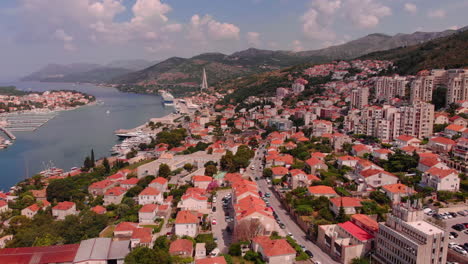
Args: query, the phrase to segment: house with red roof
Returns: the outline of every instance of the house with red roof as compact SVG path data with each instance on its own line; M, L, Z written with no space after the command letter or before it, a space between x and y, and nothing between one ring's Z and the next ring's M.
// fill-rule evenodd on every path
M453 136L462 134L463 132L466 128L467 127L459 125L453 124L449 124L444 130L444 134L449 137L453 137Z
M428 157L426 158L420 157L417 168L420 171L425 172L431 168L433 167L442 168L448 168L448 166L443 162L439 160L438 156L434 157Z
M40 201L29 206L21 210L21 215L25 216L29 218L33 218L38 212L40 209L44 210L51 205L49 202L45 200L46 201ZM0 204L2 201L4 200L0 200Z
M5 248L0 249L0 262L6 264L24 264L35 263L39 264L60 263L77 263L74 260L80 247L80 244L68 244L66 245L43 246L35 247Z
M124 180L120 182L120 186L128 190L136 186L139 180L139 179L135 177L131 177L131 178Z
M317 244L320 248L334 259L339 261L341 263L351 263L352 259L366 256L373 246L374 240L374 235L352 221L345 222L334 225L321 225L318 227Z
M186 235L192 237L196 237L198 233L198 225L200 221L198 217L198 213L196 212L189 211L183 210L184 211L179 211L176 217L175 222L175 235L182 237L182 236Z
M118 186L117 187L113 187L107 190L104 195L104 205L106 206L112 204L116 204L114 205L120 204L127 190L125 188Z
M393 184L397 183L399 179L396 175L381 169L368 169L358 172L356 181L358 185L358 190L363 191L369 188L375 189L384 185Z
M168 185L168 180L166 178L160 177L158 177L152 181L149 185L149 187L155 188L161 192L163 192L167 191Z
M357 163L360 159L357 157L352 156L348 155L346 155L337 158L337 163L340 168L343 166L351 167L351 168L356 166Z
M341 205L344 209L346 215L355 214L356 212L356 208L362 207L361 203L363 200L359 198L349 197L336 197L330 199L330 208L336 216L337 214L338 216Z
M162 203L164 198L163 197L162 193L158 190L154 188L150 187L146 187L138 196L138 202L141 206L142 205L153 203Z
M194 250L192 241L187 239L177 239L172 242L171 243L169 249L169 254L172 256L179 256L184 258L188 258L193 256L193 252Z
M258 236L252 239L251 247L253 251L260 253L260 254L265 262L275 264L291 264L295 262L296 250L284 239L272 239L268 236Z
M397 183L395 184L391 184L382 186L382 190L390 200L394 203L400 203L402 197L407 197L412 195L416 193L413 188L411 188L401 183Z
M401 135L396 138L395 143L398 148L401 148L407 146L419 147L421 140L418 139L414 137L407 135Z
M351 220L349 220L369 233L374 236L378 233L379 227L379 225L377 221L369 216L364 214L355 214L351 216Z
M108 179L106 179L104 180L92 183L88 188L88 193L94 196L103 195L109 189L115 186L116 184L117 183Z
M314 196L318 197L323 196L330 198L339 196L332 187L323 185L315 185L317 186L312 186L308 187L308 194Z
M328 170L328 166L324 163L324 161L317 158L312 157L305 161L306 167L309 171L311 174L315 174L319 171L317 170Z
M177 208L179 208L182 210L186 210L199 211L203 213L209 213L208 199L207 197L194 192L188 192L190 193L185 193L181 198L180 202L178 203Z
M153 248L154 243L154 239L152 233L153 229L148 227L139 227L134 229L130 238L131 249L132 248L133 249L137 247L144 247Z
M319 137L320 137L324 134L331 134L333 131L333 126L332 122L325 120L315 120L313 121L312 122L312 127L313 131L312 136Z
M107 179L113 182L119 182L125 180L126 180L126 174L122 172L118 172L114 174L107 177Z
M224 256L221 256L217 257L212 257L199 259L195 260L195 264L227 264L227 263Z
M2 200L0 200L0 213L4 213L8 211L9 211L8 203L6 201Z
M272 178L275 179L280 179L285 176L288 172L288 169L284 167L280 166L278 167L273 167L271 168L272 172Z
M394 152L388 149L380 148L382 149L376 149L372 151L372 156L375 158L373 159L388 160L388 155L393 153Z
M291 178L290 176L289 182L292 189L295 189L299 187L306 187L312 184L313 181L320 181L320 178L312 174L307 174L303 171L298 169L294 169L290 171Z
M45 189L37 190L32 190L30 191L35 199L37 200L35 201L43 201L47 200L46 189L44 188Z
M452 191L454 192L459 190L460 184L460 179L458 175L458 171L451 169L443 169L441 168L433 167L423 173L421 181L421 185L430 187L437 191Z
M115 226L113 233L114 237L120 239L128 239L132 236L133 232L137 227L138 229L138 223L128 222L121 222Z
M71 215L76 215L79 213L76 209L76 204L73 202L66 201L58 203L56 206L55 205L52 209L52 214L55 219L60 220L64 220L66 216Z
M213 178L209 176L201 175L195 175L197 176L192 176L192 182L196 188L205 189L205 190L207 189L209 184L213 181Z
M451 151L456 144L457 143L453 140L445 137L434 137L430 139L427 145L429 149L435 152L440 153L447 153Z
M352 148L351 153L355 156L359 157L363 157L365 153L366 154L370 154L372 152L372 148L370 146L362 144L356 144L358 145L353 145Z
M138 213L139 219L139 223L142 224L154 224L155 221L157 217L158 207L158 205L156 204L145 204L140 209Z
M105 207L98 205L96 206L91 208L91 212L92 211L97 214L105 214L107 211Z
M451 117L449 120L451 124L453 124L465 127L468 125L468 123L466 119L460 116L456 115L456 116Z

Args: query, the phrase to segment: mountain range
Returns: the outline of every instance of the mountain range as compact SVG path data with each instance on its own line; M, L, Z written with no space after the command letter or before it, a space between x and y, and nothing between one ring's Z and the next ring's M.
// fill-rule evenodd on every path
M220 81L258 73L266 72L304 63L323 63L339 59L351 59L375 52L424 43L428 41L449 36L455 33L465 31L468 27L457 30L447 30L439 32L417 32L410 34L397 34L393 36L376 33L339 45L317 50L303 51L299 52L263 50L252 48L228 55L220 53L205 53L189 58L173 57L152 65L145 64L146 61L133 61L133 65L139 65L134 67L129 67L128 61L111 63L103 66L92 64L49 65L43 69L22 79L25 80L81 82L110 83L115 84L148 86L155 89L162 87L197 87L201 81L201 72L205 67L208 78L208 83L212 85Z

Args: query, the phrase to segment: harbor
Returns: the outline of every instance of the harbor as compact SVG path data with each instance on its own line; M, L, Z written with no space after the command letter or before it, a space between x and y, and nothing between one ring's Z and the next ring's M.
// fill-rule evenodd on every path
M35 131L42 126L57 116L57 112L30 112L26 113L12 113L0 115L0 120L2 120L5 128L12 132L31 132Z

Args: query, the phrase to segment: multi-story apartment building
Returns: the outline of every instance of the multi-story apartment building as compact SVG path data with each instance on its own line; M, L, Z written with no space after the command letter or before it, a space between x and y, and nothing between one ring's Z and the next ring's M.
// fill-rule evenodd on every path
M433 132L434 112L434 105L422 102L418 102L413 105L409 106L396 107L387 105L381 107L375 106L366 107L360 111L351 111L345 121L345 130L376 137L384 141L391 141L401 135L408 135L419 138L431 137Z
M388 216L386 223L379 223L379 229L376 238L376 247L375 254L372 256L376 263L385 264L424 264L428 263L435 264L442 264L446 263L448 242L448 235L442 229L427 222L423 221L424 215L417 205L403 204L398 204L393 207L392 215Z
M418 102L410 106L402 107L398 110L400 110L401 118L401 130L402 134L413 136L417 138L427 138L431 137L433 133L434 113L434 105L427 103L422 102Z
M453 69L448 71L447 91L446 104L448 105L457 101L462 100L468 100L468 71L460 69Z
M364 106L368 105L369 89L368 87L362 87L351 91L351 107L353 108L362 109Z
M435 76L419 76L414 80L413 80L411 84L410 97L410 102L413 103L420 101L425 102L431 102L432 100L432 95L435 88Z
M376 97L378 100L383 99L388 100L395 97L404 97L405 95L406 87L408 83L407 77L396 75L392 77L381 77L377 78L375 85Z

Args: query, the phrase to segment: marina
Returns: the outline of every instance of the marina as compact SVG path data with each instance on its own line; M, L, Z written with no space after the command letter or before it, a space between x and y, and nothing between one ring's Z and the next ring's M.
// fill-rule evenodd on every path
M12 132L33 132L46 123L57 116L57 112L44 112L46 113L38 112L34 113L33 111L29 113L17 113L5 114L0 116L0 120L3 120L4 126L7 129Z

